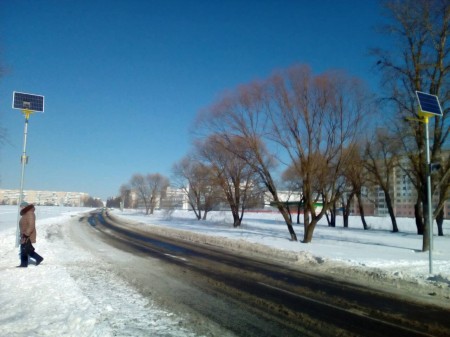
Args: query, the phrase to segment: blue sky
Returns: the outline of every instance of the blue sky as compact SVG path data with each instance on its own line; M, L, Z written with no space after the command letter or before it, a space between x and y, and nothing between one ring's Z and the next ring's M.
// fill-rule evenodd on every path
M104 198L117 195L121 184L127 183L134 173L160 173L170 177L172 165L189 152L191 138L189 132L197 112L214 102L222 92L259 78L266 78L275 70L298 64L309 64L316 73L332 69L342 69L367 81L375 90L379 79L372 69L374 61L369 55L369 48L383 46L385 39L374 30L383 20L377 0L257 1L228 0L143 1L63 0L0 1L0 64L6 71L0 79L0 125L8 130L9 142L0 147L0 189L19 189L23 140L24 118L20 111L11 109L13 91L45 95L45 114L32 114L29 122L27 149L29 160L25 174L25 189L87 192L92 196Z

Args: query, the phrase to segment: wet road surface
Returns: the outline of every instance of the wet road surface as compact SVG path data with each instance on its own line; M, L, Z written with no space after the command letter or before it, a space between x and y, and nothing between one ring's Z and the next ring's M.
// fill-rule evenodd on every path
M172 276L181 279L197 289L194 296L179 296L180 301L186 301L187 306L238 336L441 336L450 336L450 310L430 305L416 303L382 292L331 278L321 277L259 259L243 256L219 248L161 236L129 225L123 225L119 218L110 215L105 211L93 212L85 219L100 237L119 248L137 255L155 258L171 266Z

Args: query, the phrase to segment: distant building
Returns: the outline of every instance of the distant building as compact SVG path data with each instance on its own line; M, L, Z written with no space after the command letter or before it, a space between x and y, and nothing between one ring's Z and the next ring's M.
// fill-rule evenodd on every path
M417 192L413 183L400 167L395 167L393 170L391 183L389 187L389 193L390 193L395 216L400 217L408 217L412 218L415 216L414 207L417 200ZM384 191L378 186L370 188L363 188L363 193L364 209L365 215L385 216L389 216L387 205ZM445 219L450 219L450 200L446 200L443 209ZM359 214L358 206L355 197L352 204L353 208L353 214ZM435 209L438 203L438 195L435 193L432 198L433 204L433 209Z
M45 206L61 206L59 205L77 207L84 206L84 202L89 198L89 194L82 192L69 192L47 191L25 190L23 192L23 200L36 205ZM10 190L0 189L0 204L7 205L18 205L20 194L20 190Z

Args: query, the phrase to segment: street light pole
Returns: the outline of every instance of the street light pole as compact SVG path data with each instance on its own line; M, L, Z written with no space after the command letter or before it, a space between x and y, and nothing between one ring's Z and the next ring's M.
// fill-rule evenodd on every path
M428 219L428 226L429 248L429 274L433 273L432 261L433 241L433 221L432 202L431 197L432 199L431 186L431 171L430 149L429 142L429 116L424 116L425 129L426 133L426 165L427 187L427 197Z
M29 118L32 112L32 111L28 110L24 110L21 112L23 112L25 116L24 137L23 146L23 150L21 158L21 174L20 191L18 203L18 212L16 230L16 247L18 247L20 243L20 230L19 226L20 216L20 204L22 203L23 199L24 173L25 175L25 166L27 163L28 159L26 155L27 136L28 130L28 124Z
M18 210L16 232L16 242L15 244L18 248L20 241L20 230L19 226L20 218L20 205L23 200L23 189L24 181L25 165L27 164L28 158L26 155L27 135L28 131L28 123L30 115L35 112L44 112L44 96L32 94L25 93L14 91L13 94L13 100L12 109L20 109L25 116L24 136L23 149L21 160L22 167L21 174L20 193L18 201Z
M443 113L437 96L422 92L415 91L420 108L418 115L423 118L422 119L425 124L426 150L426 165L427 187L428 226L429 250L429 272L431 275L433 271L432 264L433 238L433 217L432 204L431 181L431 165L430 156L429 133L429 118L434 117L442 117ZM427 233L423 233L425 236Z

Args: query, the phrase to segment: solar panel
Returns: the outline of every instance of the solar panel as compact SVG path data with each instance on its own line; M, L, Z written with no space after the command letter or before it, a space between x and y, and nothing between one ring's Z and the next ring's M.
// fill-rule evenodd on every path
M18 92L14 91L13 94L13 109L30 110L28 111L44 112L44 96L37 95Z
M439 116L442 116L442 110L437 96L417 91L416 90L416 94L419 102L420 108L423 113L428 114Z

